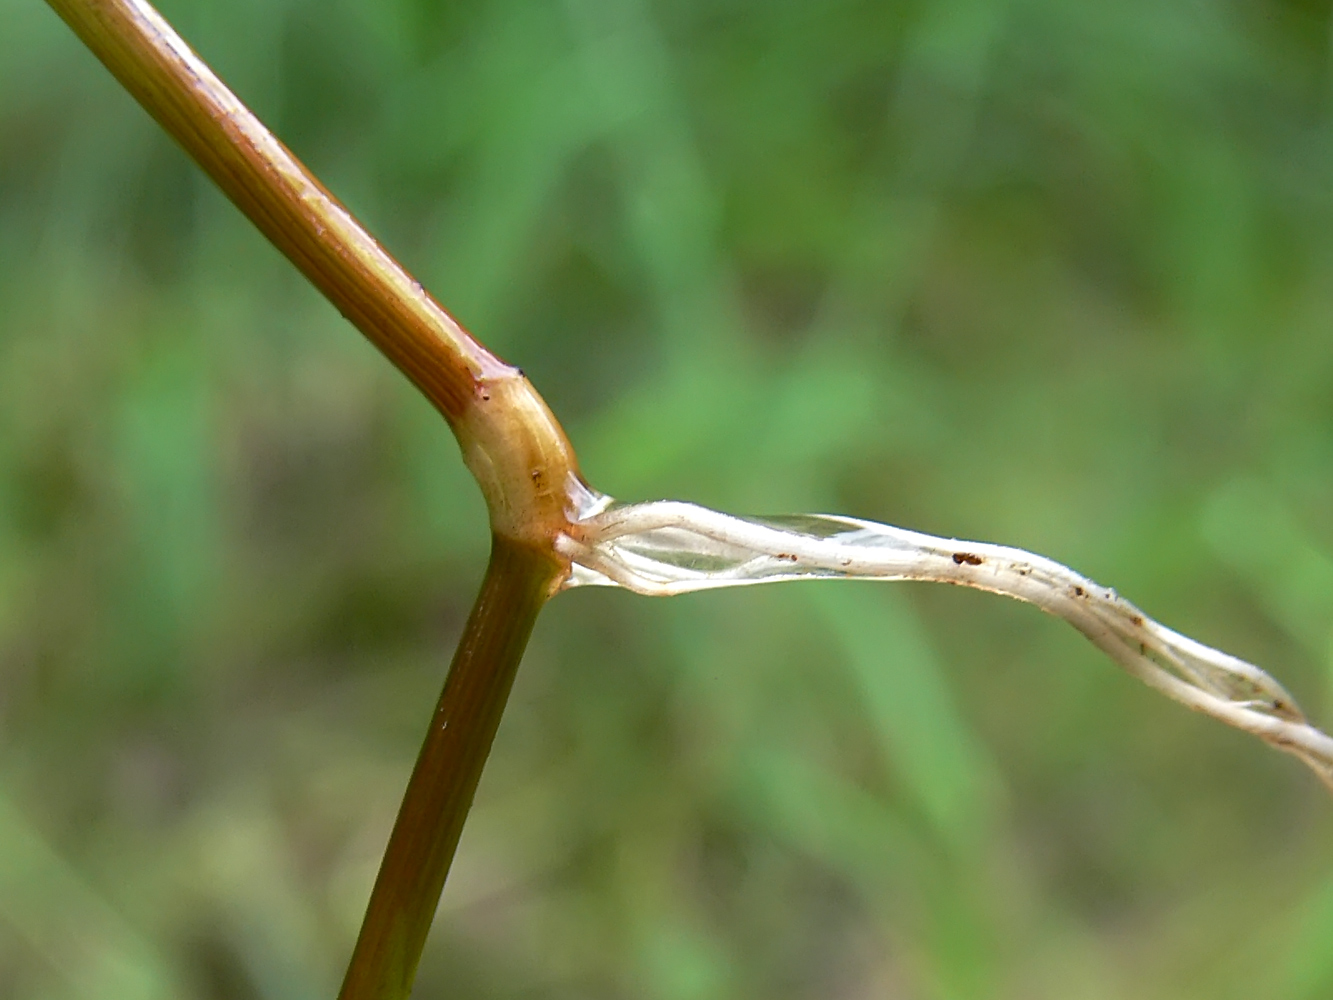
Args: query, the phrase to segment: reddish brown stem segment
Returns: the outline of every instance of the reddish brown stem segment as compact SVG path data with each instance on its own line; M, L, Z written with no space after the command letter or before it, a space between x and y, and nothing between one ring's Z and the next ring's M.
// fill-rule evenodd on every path
M471 404L477 381L513 371L479 344L416 282L230 91L151 6L138 0L47 0L55 10L135 98L173 136L256 226L454 423Z
M440 893L517 667L537 613L569 565L556 556L556 540L569 528L577 504L587 497L570 447L557 421L521 372L503 363L470 336L366 231L227 88L145 0L47 0L126 88L190 154L267 237L424 393L448 420L487 502L494 538L491 563L404 798L341 994L342 1000L402 1000L408 993Z
M409 994L417 963L474 793L526 642L559 567L549 556L533 548L496 537L488 571L464 632L393 829L339 1000L400 1000Z
M552 549L557 535L567 526L570 490L578 490L577 464L561 427L521 372L496 358L472 337L415 281L230 91L145 0L47 0L134 97L174 137L251 220L444 414L460 441L465 458L484 491L495 531Z

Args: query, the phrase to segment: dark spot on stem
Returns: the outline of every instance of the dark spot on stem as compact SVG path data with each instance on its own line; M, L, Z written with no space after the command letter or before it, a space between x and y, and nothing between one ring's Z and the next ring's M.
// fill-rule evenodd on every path
M961 565L965 563L972 566L982 565L983 561L982 557L972 553L961 552L953 554L952 558L955 564Z
M1073 588L1074 595L1078 597L1082 597L1086 595L1086 591L1079 585L1075 585Z

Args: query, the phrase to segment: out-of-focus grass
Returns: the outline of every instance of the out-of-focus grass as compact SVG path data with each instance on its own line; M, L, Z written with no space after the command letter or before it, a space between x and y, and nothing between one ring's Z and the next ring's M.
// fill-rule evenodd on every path
M833 510L1042 550L1116 586L1159 618L1272 668L1316 714L1329 719L1333 582L1333 139L1327 3L957 1L929 4L589 0L455 3L168 0L162 8L232 85L466 323L529 373L568 424L592 482L622 498L683 497L738 511ZM408 768L485 558L485 513L442 424L200 177L38 0L0 0L0 998L332 997ZM1319 998L1333 992L1333 829L1325 796L1296 764L1142 691L1057 622L978 594L829 584L647 601L623 593L574 592L549 607L524 666L422 968L417 995L486 998Z

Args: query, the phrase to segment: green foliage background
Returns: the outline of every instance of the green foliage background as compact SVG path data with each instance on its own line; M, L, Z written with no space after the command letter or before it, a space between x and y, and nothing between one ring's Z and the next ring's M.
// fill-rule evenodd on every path
M269 124L475 332L528 372L569 428L591 482L620 498L683 497L739 512L838 511L1040 550L1113 585L1165 622L1271 668L1316 716L1330 721L1333 521L1333 94L1328 3L1314 0L945 0L939 3L812 0L168 0L163 10ZM38 0L0 0L0 998L332 998L394 810L486 555L485 512L442 423L209 185ZM951 588L813 584L654 601L602 590L562 595L542 617L421 967L418 997L704 1000L711 998L1318 998L1333 995L1333 828L1327 796L1294 762L1142 690L1063 625L1018 605Z

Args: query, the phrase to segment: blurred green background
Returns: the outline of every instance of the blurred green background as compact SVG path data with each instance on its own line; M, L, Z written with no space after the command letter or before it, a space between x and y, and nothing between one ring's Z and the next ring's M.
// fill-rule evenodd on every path
M1039 550L1116 587L1162 621L1269 667L1319 719L1333 720L1333 89L1329 3L1310 0L939 1L807 0L169 0L162 9L232 86L464 323L531 376L569 428L591 482L621 499L679 496L738 512L835 511ZM486 558L485 512L444 425L208 184L39 0L0 0L0 998L332 1000L404 782ZM420 970L418 997L637 1000L927 998L1322 998L1333 996L1333 824L1327 795L1295 762L1143 690L1064 625L1017 604L951 587L808 584L653 601L600 589L564 594L544 614L519 679Z

